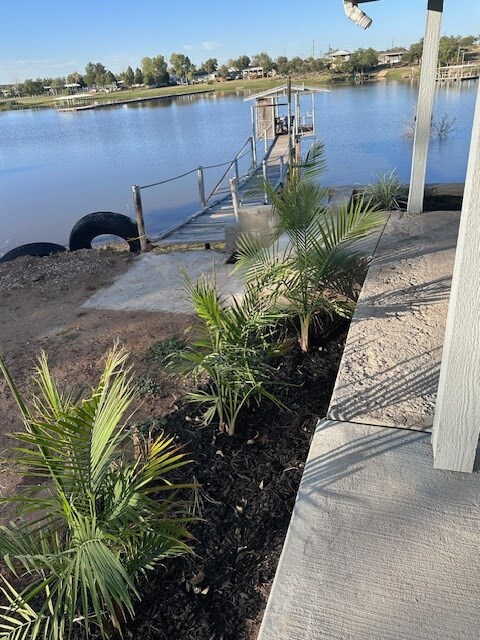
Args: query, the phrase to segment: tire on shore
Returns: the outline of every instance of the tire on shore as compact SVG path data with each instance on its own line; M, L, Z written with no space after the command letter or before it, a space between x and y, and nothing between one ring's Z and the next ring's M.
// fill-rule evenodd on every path
M36 242L18 246L5 254L0 259L0 263L5 263L13 260L19 257L28 256L41 257L45 257L55 253L64 252L68 249L65 246L53 243L45 242Z
M101 235L112 235L117 236L127 241L131 252L137 253L141 251L138 228L136 222L127 216L113 212L105 212L101 211L88 214L82 217L74 226L70 235L69 245L71 251L82 249L88 249L93 248L91 244L93 239Z

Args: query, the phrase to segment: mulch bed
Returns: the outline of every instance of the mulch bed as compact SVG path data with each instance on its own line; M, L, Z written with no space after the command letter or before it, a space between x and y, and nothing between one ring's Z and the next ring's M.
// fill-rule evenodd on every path
M436 211L460 211L462 207L463 197L462 195L445 194L436 194L427 188L425 192L423 203L423 212ZM358 197L364 195L363 191L361 190L354 189L352 195L349 205ZM406 210L406 205L401 208Z
M426 192L423 203L423 211L460 211L462 207L463 196L451 195L430 195Z
M296 348L279 362L282 374L292 385L279 389L280 398L292 411L286 412L265 403L243 415L235 437L229 437L199 425L192 406L184 405L161 421L161 428L168 433L175 434L191 456L193 463L182 469L185 481L194 478L201 485L200 504L202 519L192 526L194 554L168 561L151 576L136 609L136 618L126 631L125 637L146 640L252 640L256 638L284 540L317 419L326 413L344 345L348 324L343 321L332 328L327 342L318 343L310 353L304 355Z

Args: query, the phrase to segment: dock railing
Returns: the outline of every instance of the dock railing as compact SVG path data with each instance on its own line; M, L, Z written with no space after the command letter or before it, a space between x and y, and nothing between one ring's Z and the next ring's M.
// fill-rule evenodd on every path
M132 186L133 197L142 251L147 250L148 246L144 215L144 204L142 200L142 191L148 190L180 180L196 173L199 209L182 221L157 234L155 239L161 239L199 216L206 211L218 205L232 196L231 187L232 178L235 184L237 199L241 199L239 189L249 181L254 174L261 174L265 181L269 181L269 161L276 141L276 137L267 144L268 131L266 130L257 143L251 135L237 153L233 159L223 163L205 166L199 166L179 175L149 184ZM208 171L217 171L224 167L225 169L220 178L215 181L213 188L210 188L207 196L206 183L206 176ZM264 151L262 160L258 163L258 145L263 141ZM283 179L285 165L280 158L276 163L280 162L280 180ZM278 183L276 171L275 183ZM279 185L273 184L275 188Z

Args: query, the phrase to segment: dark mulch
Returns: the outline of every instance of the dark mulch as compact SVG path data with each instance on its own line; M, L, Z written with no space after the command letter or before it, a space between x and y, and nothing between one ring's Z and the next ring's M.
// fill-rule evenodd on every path
M445 194L436 194L427 188L423 202L423 212L434 211L460 211L462 207L463 197L462 195ZM353 189L352 197L349 204L360 196L364 195L362 190ZM402 209L406 209L406 203L402 203Z
M453 195L429 195L426 193L423 204L423 211L460 211L462 207L463 196Z
M334 328L328 340L306 355L295 349L279 363L282 373L292 386L281 388L279 394L292 413L264 404L244 415L237 435L231 438L199 425L191 406L184 406L168 416L162 427L167 433L175 433L191 454L194 463L184 468L187 479L194 477L201 485L201 507L203 519L192 527L195 554L169 561L151 578L137 607L136 618L127 631L126 637L144 640L253 640L256 636L283 544L316 421L326 413L346 337L347 325L343 322Z

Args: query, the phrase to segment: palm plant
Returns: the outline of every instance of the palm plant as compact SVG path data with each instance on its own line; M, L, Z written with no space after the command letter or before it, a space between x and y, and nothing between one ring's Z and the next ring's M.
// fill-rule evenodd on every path
M320 186L313 180L323 169L323 145L314 145L312 155L307 157L304 171L298 170L292 174L287 187L279 193L265 185L279 220L276 241L269 247L263 249L255 238L246 236L239 239L237 268L242 274L247 285L269 275L270 281L270 292L274 291L278 301L298 322L299 342L302 350L307 351L309 347L309 334L312 323L320 310L345 316L351 316L358 287L356 283L365 267L367 254L364 245L364 238L381 224L383 216L372 206L360 199L350 205L344 204L335 210L328 206L328 189ZM282 235L288 240L282 249L279 239Z
M274 336L275 327L284 314L272 308L267 295L258 294L263 283L255 282L245 288L242 299L234 298L228 306L217 292L214 283L204 278L193 284L185 275L188 289L198 318L197 329L200 337L179 355L193 374L203 374L208 377L207 388L189 394L189 401L208 406L204 416L204 423L208 424L217 416L220 429L230 435L234 435L238 417L242 409L252 402L267 398L275 403L280 404L268 387L272 385L276 377L276 372L265 360L281 348Z
M408 185L401 181L395 169L391 171L377 175L375 181L367 185L364 191L365 196L372 204L384 211L391 211L395 209L400 209L405 208L408 198Z
M0 527L0 554L15 578L16 587L3 576L2 592L6 602L0 608L0 637L6 640L64 640L70 638L75 628L82 627L86 638L95 629L106 639L115 629L121 633L122 623L134 615L133 598L139 596L138 579L165 558L189 552L187 529L189 503L176 498L177 491L190 485L175 485L167 479L168 474L188 462L169 437L160 436L132 454L130 432L120 423L132 400L134 392L124 351L115 346L108 355L99 383L85 399L60 390L52 377L44 354L39 358L35 379L38 390L29 408L19 392L4 362L0 357L0 367L21 411L26 431L12 435L19 444L15 449L21 474L36 480L40 484L28 486L28 493L7 499L16 504L21 522Z

